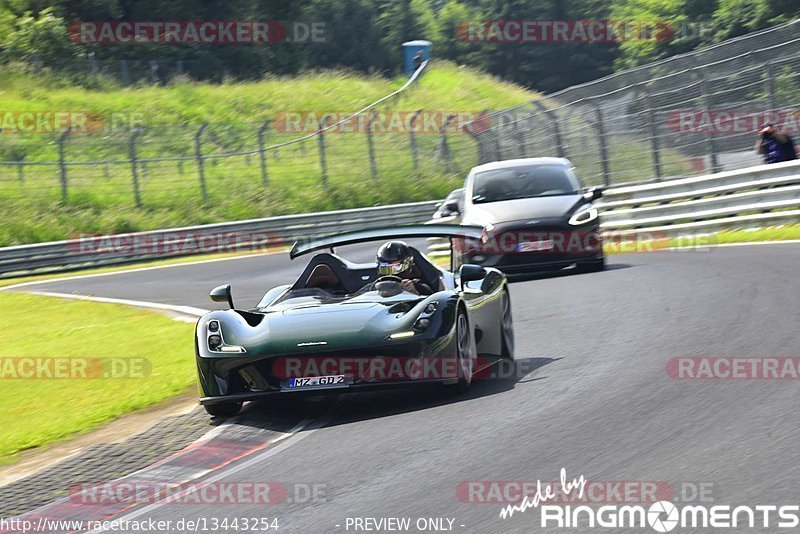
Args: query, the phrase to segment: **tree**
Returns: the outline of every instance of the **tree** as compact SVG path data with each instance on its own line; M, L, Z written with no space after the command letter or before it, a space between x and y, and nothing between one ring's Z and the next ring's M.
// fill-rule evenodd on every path
M55 15L49 7L35 15L31 12L27 12L15 19L12 29L5 36L2 47L7 60L12 59L17 61L40 62L45 66L57 66L76 59L79 55L79 49L69 38L65 21Z

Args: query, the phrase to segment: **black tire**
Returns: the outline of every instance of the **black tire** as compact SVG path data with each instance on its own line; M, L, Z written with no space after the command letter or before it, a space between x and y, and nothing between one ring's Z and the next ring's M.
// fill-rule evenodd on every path
M238 414L242 408L243 402L235 402L225 402L207 405L203 405L208 414L213 417L230 417Z
M502 341L501 352L502 357L514 360L515 356L514 347L515 349L514 337L513 320L510 296L507 289L503 293L502 299L501 320L501 337Z
M600 272L605 270L606 266L606 259L604 255L603 257L597 260L593 260L589 262L583 263L578 265L578 270L585 273L592 272Z
M465 311L459 308L456 318L456 352L458 376L457 382L450 387L453 393L458 394L464 393L470 389L472 383L473 367L476 355L476 348L473 334Z

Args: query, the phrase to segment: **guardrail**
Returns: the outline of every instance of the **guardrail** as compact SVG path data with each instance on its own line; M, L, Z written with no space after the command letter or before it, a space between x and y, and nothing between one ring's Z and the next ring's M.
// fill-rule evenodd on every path
M416 223L429 220L438 201L414 203L265 218L225 223L105 236L88 236L64 241L0 248L0 278L34 270L61 271L146 260L216 252L273 249L296 241L329 233L383 226ZM785 223L800 220L800 161L762 166L698 177L608 189L600 205L603 233L623 236L657 232L674 236L713 232L728 228L743 228ZM430 250L437 255L450 248L434 238Z
M599 205L601 211L603 231L617 235L633 235L649 232L657 232L672 235L713 232L730 228L744 228L792 222L800 219L800 160L784 163L760 166L698 177L608 189Z
M0 248L0 279L36 270L41 272L64 271L97 266L105 266L144 260L210 253L268 250L290 245L295 241L315 237L324 234L382 226L417 223L428 219L435 208L436 201L273 217L225 223L142 232L99 236L80 236L70 240Z

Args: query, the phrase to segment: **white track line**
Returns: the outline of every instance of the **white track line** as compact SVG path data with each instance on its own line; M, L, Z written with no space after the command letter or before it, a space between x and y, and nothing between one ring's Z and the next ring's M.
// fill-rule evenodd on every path
M40 291L32 291L25 293L36 295L59 298L106 303L119 304L133 307L173 312L183 316L188 316L194 318L200 317L211 311L203 309L187 306L173 305L154 302L91 296L82 295Z

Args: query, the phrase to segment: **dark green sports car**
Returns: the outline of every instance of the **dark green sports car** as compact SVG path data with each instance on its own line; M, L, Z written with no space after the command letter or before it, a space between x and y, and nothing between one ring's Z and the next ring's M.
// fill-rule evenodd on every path
M228 302L231 309L214 311L203 316L197 324L195 341L201 403L212 416L230 416L240 411L243 402L278 394L317 393L435 382L451 386L456 392L467 389L482 362L498 361L484 356L513 359L513 324L506 276L499 270L472 265L458 265L457 254L452 254L450 269L442 269L414 247L409 247L413 258L413 278L433 290L430 295L418 294L396 276L379 276L377 264L354 264L337 255L334 247L358 243L401 238L446 237L453 241L482 238L483 228L451 225L419 225L344 233L294 245L289 257L294 258L317 251L295 283L270 289L255 308L247 310L234 309L229 284L212 290L211 300Z

